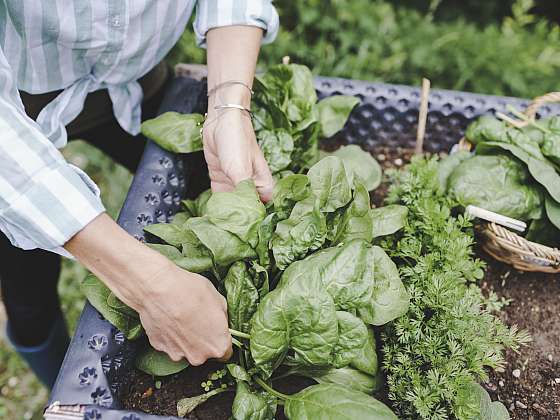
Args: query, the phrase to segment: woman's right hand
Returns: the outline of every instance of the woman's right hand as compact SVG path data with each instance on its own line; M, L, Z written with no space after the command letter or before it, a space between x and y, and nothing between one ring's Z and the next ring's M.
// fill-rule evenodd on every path
M92 221L66 243L65 248L110 288L119 299L138 312L151 344L154 348L165 352L175 361L185 358L193 365L199 365L210 359L228 359L232 353L232 344L228 326L226 302L209 280L202 276L182 270L162 255L143 244L128 234L106 215L102 214Z
M151 295L142 300L136 309L139 313L141 322L147 333L150 343L155 349L166 352L172 360L177 361L186 358L191 365L197 366L209 359L218 359L224 361L230 358L232 354L232 345L231 336L228 329L227 307L225 298L217 291L210 281L203 276L185 271L171 263L167 268L156 275L151 282Z

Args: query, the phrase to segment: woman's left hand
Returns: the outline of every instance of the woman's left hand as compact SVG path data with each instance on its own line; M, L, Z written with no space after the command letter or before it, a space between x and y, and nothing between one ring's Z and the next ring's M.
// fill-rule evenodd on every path
M225 109L209 113L203 132L204 155L208 166L212 191L216 192L223 191L231 191L240 182L247 179L253 180L261 198L264 202L271 201L274 182L267 163L257 143L250 115L244 111L236 109Z

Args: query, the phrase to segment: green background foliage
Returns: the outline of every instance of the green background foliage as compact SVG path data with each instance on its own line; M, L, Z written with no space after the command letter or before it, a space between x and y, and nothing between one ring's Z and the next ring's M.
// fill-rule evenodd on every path
M490 2L482 0L457 1L453 0L306 0L296 2L276 1L282 28L275 43L262 49L260 64L265 65L277 63L287 54L295 62L309 66L315 74L396 83L418 85L422 76L430 78L435 87L492 94L531 97L560 88L560 27L535 12L558 13L553 1L540 1L538 9L532 0ZM194 47L194 35L187 30L171 57L173 61L204 62L204 52Z
M556 0L516 0L493 1L479 0L307 0L297 1L275 0L281 19L282 28L276 43L263 48L260 63L263 67L280 61L282 56L289 55L293 61L308 65L316 74L417 85L423 76L429 77L436 87L487 93L531 97L560 88L560 29L553 21L560 22L560 7ZM4 341L2 329L0 333L0 418L21 419L39 418L46 400L46 393ZM65 150L65 155L87 171L102 189L104 202L113 217L118 213L131 179L126 170L112 163L99 151L82 143L73 143ZM84 301L77 284L86 276L83 267L65 260L59 288L71 329L75 326ZM171 63L179 62L204 63L205 52L195 46L192 31L189 27L169 57ZM0 329L3 325L3 312L0 308Z

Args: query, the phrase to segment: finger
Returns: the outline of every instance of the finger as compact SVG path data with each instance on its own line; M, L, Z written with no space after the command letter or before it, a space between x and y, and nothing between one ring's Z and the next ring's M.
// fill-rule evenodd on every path
M233 354L233 352L231 336L228 331L227 333L226 342L226 346L221 353L222 353L222 356L216 359L217 360L221 362L225 362L231 358Z
M274 180L271 173L268 165L261 151L259 149L254 159L254 179L255 185L260 196L262 201L267 202L271 200L274 186Z

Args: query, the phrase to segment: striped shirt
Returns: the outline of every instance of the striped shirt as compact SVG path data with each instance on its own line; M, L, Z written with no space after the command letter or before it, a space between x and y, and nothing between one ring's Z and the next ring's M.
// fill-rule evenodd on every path
M160 62L180 37L195 6L196 14L194 29L199 45L205 47L205 34L210 28L234 25L258 26L265 31L264 43L272 41L278 29L278 15L269 0L0 0L0 228L15 246L25 249L41 248L65 254L62 245L104 210L97 188L85 173L67 163L57 149L63 147L67 141L65 126L81 113L87 93L106 88L113 103L115 116L121 127L130 133L137 134L140 128L142 92L137 80ZM35 122L26 115L18 90L34 94L64 90L42 110Z

